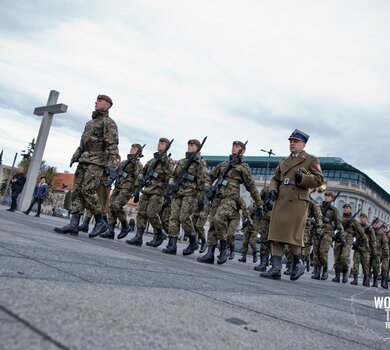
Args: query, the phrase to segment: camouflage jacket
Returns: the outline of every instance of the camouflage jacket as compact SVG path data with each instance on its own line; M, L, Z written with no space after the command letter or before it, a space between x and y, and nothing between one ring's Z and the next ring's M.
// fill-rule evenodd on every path
M348 236L356 237L360 241L363 246L367 246L367 238L362 227L359 222L355 219L352 219L352 214L347 215L343 213L342 219L342 223L344 230L345 234Z
M267 198L269 194L269 185L266 185L260 192L260 199L264 202ZM272 210L268 210L268 211L264 213L263 217L261 219L269 222L271 216Z
M311 200L309 203L309 205L306 225L312 228L319 228L323 226L322 215L321 209L320 208L315 201Z
M142 172L143 166L139 160L136 156L132 154L127 154L127 161L122 161L117 171L117 173L119 169L123 170L123 175L117 178L115 184L115 189L124 190L128 190L130 194L134 193L136 181L138 177Z
M344 229L342 225L342 221L338 211L337 208L325 201L323 201L321 205L321 209L322 217L324 232L329 232L333 234L334 230L340 231L341 235L341 236L345 236Z
M380 258L388 258L389 256L389 242L386 235L379 229L375 229L374 231L376 238L377 243L378 251Z
M241 157L240 159L236 159L234 167L227 173L226 179L226 184L220 188L220 191L217 197L224 198L230 197L236 199L234 200L239 201L240 195L240 185L243 184L255 202L257 206L261 205L260 197L255 185L254 181L252 178L250 168L248 164L243 162ZM220 163L214 168L212 170L209 175L212 183L217 180L229 162L225 160L225 162Z
M366 236L366 242L365 246L363 242L358 242L359 247L361 247L366 250L374 254L378 254L378 249L376 237L372 227L367 224L363 225L361 225L363 229Z
M172 176L174 167L173 160L165 154L161 155L158 151L154 153L154 158L148 161L144 167L142 171L142 176L145 178L152 169L155 163L160 156L162 157L161 163L159 163L154 171L155 173L151 178L150 183L144 187L144 194L155 194L165 196L168 194L168 187L169 181Z
M205 161L201 159L200 155L199 153L189 167L185 178L183 184L177 192L177 197L186 196L193 196L202 199L205 197L205 192L207 173L207 167ZM187 153L186 158L179 160L177 165L173 173L174 181L181 175L185 168L188 158L192 155Z
M97 165L103 167L115 167L118 165L119 157L118 142L119 144L117 125L109 116L108 111L94 111L92 114L92 120L86 123L84 131L81 137L80 145L75 152L75 155L79 157L79 163L84 163Z

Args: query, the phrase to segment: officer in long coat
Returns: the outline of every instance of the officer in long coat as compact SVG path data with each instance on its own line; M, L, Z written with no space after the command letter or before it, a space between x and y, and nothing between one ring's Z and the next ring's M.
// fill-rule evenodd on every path
M266 272L260 274L260 277L276 279L281 279L282 258L284 251L284 245L289 244L293 254L293 268L289 279L295 281L304 273L305 268L300 258L301 249L304 245L304 234L308 208L310 201L309 192L310 188L316 188L322 185L324 180L318 158L305 152L304 148L310 136L297 129L295 129L289 138L291 155L281 160L270 183L270 192L266 205L270 206L273 205L273 210L271 216L269 236L268 238L271 242L272 257L271 259L272 267Z

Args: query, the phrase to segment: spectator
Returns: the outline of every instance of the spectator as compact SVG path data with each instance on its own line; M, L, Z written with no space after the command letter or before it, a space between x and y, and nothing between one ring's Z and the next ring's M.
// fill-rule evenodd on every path
M11 187L12 193L11 197L12 201L11 202L11 207L6 211L14 212L16 211L17 205L17 200L19 196L23 189L24 185L26 181L26 178L23 167L18 167L17 172L13 177L11 181Z
M46 197L47 195L48 190L48 186L46 182L46 179L43 175L40 179L40 181L34 190L33 199L29 207L25 212L24 210L24 214L28 215L35 204L36 203L38 203L38 209L37 213L34 217L39 217L41 212L41 207L42 203Z

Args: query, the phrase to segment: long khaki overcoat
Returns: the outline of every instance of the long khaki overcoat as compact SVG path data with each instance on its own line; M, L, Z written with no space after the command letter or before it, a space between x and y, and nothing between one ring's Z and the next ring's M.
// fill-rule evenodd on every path
M296 157L288 156L279 162L270 184L270 191L275 189L278 193L278 198L272 211L268 239L271 241L282 242L304 247L304 233L308 209L310 200L309 195L310 188L316 188L322 185L324 180L318 158L303 151ZM295 173L299 168L303 170L303 179L299 185L295 184Z

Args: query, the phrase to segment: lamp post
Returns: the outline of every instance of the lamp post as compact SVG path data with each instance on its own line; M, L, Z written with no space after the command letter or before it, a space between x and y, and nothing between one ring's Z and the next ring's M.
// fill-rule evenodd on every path
M266 153L268 154L268 158L267 162L266 171L264 178L264 189L266 185L268 172L270 160L271 159L271 155L277 155L271 151L273 150L271 148L269 151L263 150L265 149L261 149L261 151Z

